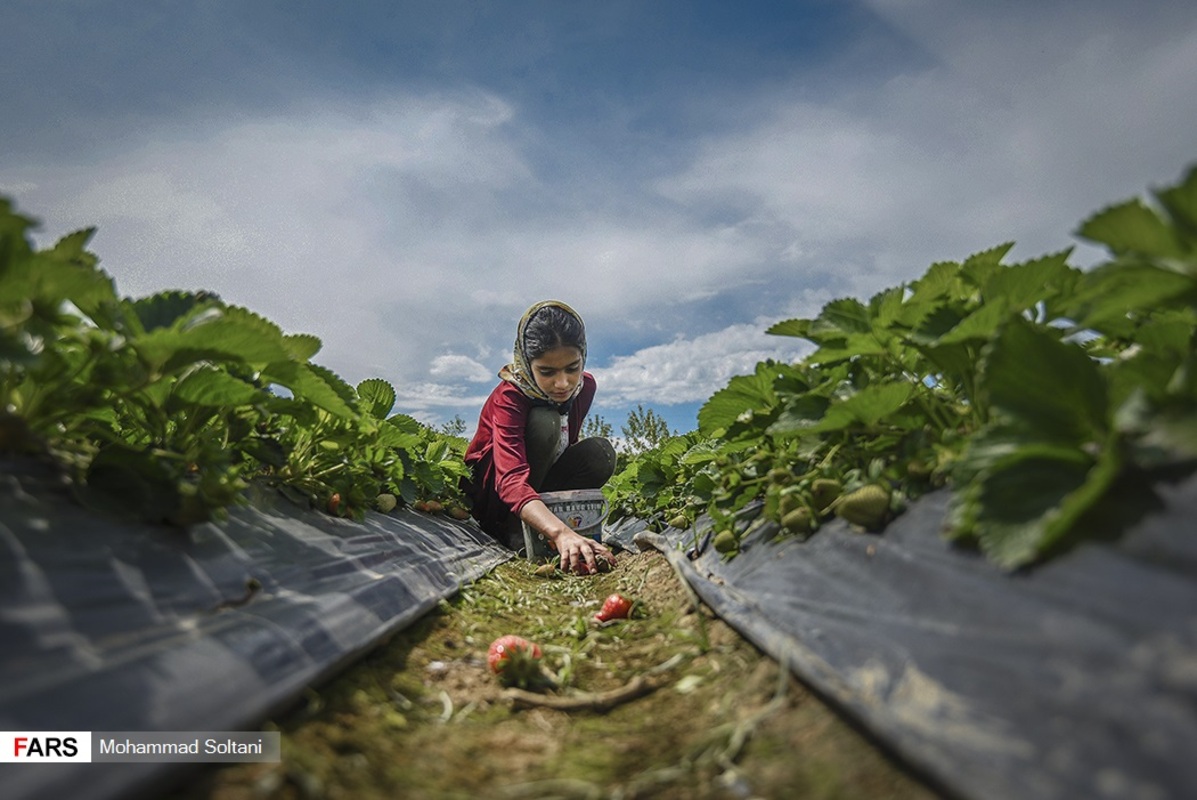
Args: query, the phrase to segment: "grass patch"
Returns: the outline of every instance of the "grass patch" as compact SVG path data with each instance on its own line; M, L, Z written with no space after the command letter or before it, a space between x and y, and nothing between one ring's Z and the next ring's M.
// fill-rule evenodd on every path
M613 572L592 577L540 576L528 561L505 563L375 650L342 676L308 695L303 705L267 726L283 731L283 763L239 765L206 771L178 800L257 798L739 798L762 797L925 799L937 796L874 747L770 659L694 601L661 554L624 554ZM518 706L486 667L486 649L493 639L508 632L522 635L542 645L545 665L560 685L551 696L576 699L618 689L638 677L649 682L653 690L603 711ZM631 619L600 625L591 619L607 595L618 590L637 602Z

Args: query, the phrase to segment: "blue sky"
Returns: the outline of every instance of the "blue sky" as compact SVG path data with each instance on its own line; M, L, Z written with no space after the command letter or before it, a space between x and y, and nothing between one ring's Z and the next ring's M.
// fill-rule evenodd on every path
M690 430L701 401L764 357L793 359L805 352L800 342L762 334L772 321L815 314L831 298L869 295L921 275L928 265L1013 240L1015 261L1078 244L1071 231L1099 207L1176 180L1197 158L1197 4L1189 2L959 2L920 0L749 2L144 2L8 0L0 10L0 191L41 222L44 244L77 227L99 226L92 246L124 295L139 296L171 288L206 289L325 342L316 360L353 382L377 375L397 386L399 409L436 424L460 414L471 426L509 351L517 317L536 299L565 299L585 316L600 391L595 410L617 427L638 403L658 410L679 430ZM1098 253L1081 245L1074 262L1088 264Z

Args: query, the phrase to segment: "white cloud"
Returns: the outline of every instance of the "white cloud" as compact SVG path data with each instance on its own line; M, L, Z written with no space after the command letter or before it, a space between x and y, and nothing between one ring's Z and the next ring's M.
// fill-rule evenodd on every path
M517 317L533 298L560 297L585 308L587 319L641 327L654 309L708 300L734 287L759 283L777 245L751 222L709 226L663 203L633 180L620 207L591 209L574 194L585 189L540 184L512 128L526 124L501 99L478 91L455 94L307 104L259 119L215 120L187 130L162 129L150 141L103 161L13 172L39 187L24 200L57 234L83 225L99 225L93 245L124 294L138 296L169 288L207 289L271 318L288 331L314 333L325 343L317 359L353 382L376 375L401 386L432 378L431 384L492 380L495 370L465 356L429 359L428 352L490 352L510 336ZM456 402L450 393L413 393L413 406Z
M432 382L418 382L395 386L397 398L393 413L407 414L429 424L438 424L455 415L460 415L471 422L475 421L478 412L487 398L487 394L467 394L462 392L459 386Z
M460 309L488 265L466 231L470 217L486 216L497 203L494 195L529 180L528 169L503 130L513 113L500 99L479 92L300 106L285 114L254 120L217 120L158 131L148 146L134 148L98 162L12 170L3 176L7 185L37 186L20 204L43 220L51 235L94 224L100 229L92 244L123 293L136 296L170 288L204 288L268 316L288 330L316 333L326 344L318 359L355 380L373 375L410 375L428 366L428 352L460 345Z
M485 366L468 356L448 354L439 356L433 359L429 372L433 377L477 383L492 383L496 381L496 371Z
M752 323L736 324L719 331L690 338L679 337L670 342L641 349L633 355L614 358L608 367L591 369L602 388L605 404L616 406L641 402L662 405L688 403L705 400L734 376L753 372L758 362L768 359L791 362L813 349L809 344L789 337L770 336L763 332L770 323L758 320Z
M580 308L592 330L630 330L628 349L680 332L676 338L612 359L602 373L604 400L666 404L700 401L763 358L792 358L796 342L762 334L775 319L757 319L764 303L794 316L814 316L831 289L861 297L919 275L934 260L956 258L1015 237L1017 259L1072 245L1070 230L1096 207L1176 178L1193 157L1191 87L1197 72L1197 26L1189 4L955 4L926 0L876 0L870 7L925 51L926 64L816 100L797 73L791 85L745 86L742 99L704 110L688 99L689 119L711 119L711 133L692 129L659 141L667 163L682 165L668 175L628 164L582 163L568 140L543 153L546 132L508 98L472 89L301 101L257 115L179 121L57 165L0 166L0 186L18 187L21 210L42 218L51 234L98 224L94 248L124 293L137 295L174 287L209 289L265 315L289 331L315 333L325 342L317 359L352 382L378 375L399 390L398 411L471 416L484 400L474 384L495 380L491 354L506 350L518 316L532 300L558 296ZM733 295L751 312L731 309Z
M873 7L926 48L934 66L817 103L790 89L772 90L773 113L761 124L708 137L692 165L659 183L661 191L682 205L696 207L733 206L744 219L761 222L763 231L788 238L787 253L810 270L839 273L861 295L915 277L934 260L954 259L1012 238L1017 240L1016 258L1028 258L1075 244L1070 232L1098 206L1141 192L1147 183L1174 181L1196 155L1187 132L1197 121L1187 97L1197 73L1197 21L1193 12L1137 21L1134 7L1069 6L1066 14L1055 4L988 4L966 8L944 2L877 2ZM1159 4L1145 4L1146 16Z

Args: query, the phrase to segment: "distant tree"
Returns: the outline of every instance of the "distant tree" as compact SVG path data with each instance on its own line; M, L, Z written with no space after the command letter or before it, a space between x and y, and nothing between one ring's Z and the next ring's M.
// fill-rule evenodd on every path
M466 421L459 415L455 415L453 419L440 425L440 432L446 435L460 437L464 437L466 431L467 425Z
M600 415L590 415L585 419L581 433L583 437L592 437L611 438L613 434L613 427Z
M657 446L677 433L670 430L666 420L650 408L646 409L639 403L634 411L629 413L627 421L621 428L623 449L628 453L634 455L645 451Z

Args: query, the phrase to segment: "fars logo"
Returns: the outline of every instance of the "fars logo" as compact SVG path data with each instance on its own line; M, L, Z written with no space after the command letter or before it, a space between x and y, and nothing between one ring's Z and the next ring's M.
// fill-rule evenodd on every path
M80 762L91 762L91 732L38 731L16 732L0 732L0 762L11 763L45 763L71 761Z

